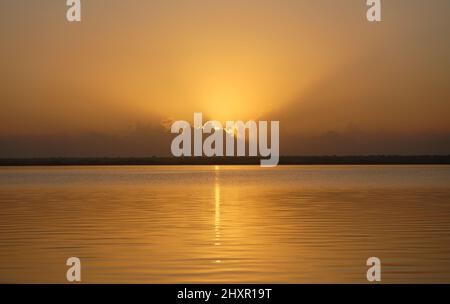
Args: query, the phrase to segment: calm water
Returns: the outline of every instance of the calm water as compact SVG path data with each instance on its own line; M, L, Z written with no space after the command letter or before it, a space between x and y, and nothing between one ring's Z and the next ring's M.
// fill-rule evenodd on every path
M273 169L234 166L162 167L70 167L0 168L0 282L65 282L66 259L74 255L82 260L82 282L151 283L204 283L227 282L241 283L288 282L303 283L366 282L366 260L373 255L382 259L382 282L450 282L450 166L292 166Z

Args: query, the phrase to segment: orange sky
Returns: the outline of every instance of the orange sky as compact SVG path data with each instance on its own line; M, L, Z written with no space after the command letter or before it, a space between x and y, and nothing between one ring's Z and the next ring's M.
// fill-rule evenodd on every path
M76 24L65 21L66 1L42 0L36 1L8 0L0 3L0 39L2 47L0 82L0 136L95 132L115 134L139 123L157 123L169 119L192 119L193 112L202 112L209 118L220 120L254 119L263 118L280 120L283 133L294 135L305 134L311 135L329 132L382 132L410 135L450 132L450 2L446 0L425 1L413 0L383 1L383 23L371 24L365 20L365 1L301 0L244 0L128 1L110 0L82 1L82 22Z

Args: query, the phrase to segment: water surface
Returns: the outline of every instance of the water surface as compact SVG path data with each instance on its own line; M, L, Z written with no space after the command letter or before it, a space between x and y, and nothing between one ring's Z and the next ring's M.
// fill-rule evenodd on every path
M0 168L0 282L46 283L50 282L65 283L66 259L75 255L82 260L82 282L93 283L315 283L366 283L366 260L374 255L382 260L382 278L384 283L403 282L450 282L450 166L283 166L273 169L264 169L254 166L130 166L126 167L18 167Z

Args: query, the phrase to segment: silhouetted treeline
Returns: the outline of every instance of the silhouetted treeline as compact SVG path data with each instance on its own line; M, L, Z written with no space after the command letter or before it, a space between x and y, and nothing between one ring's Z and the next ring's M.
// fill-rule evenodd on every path
M177 158L173 157L150 157L148 158L38 158L16 159L0 159L0 166L67 166L100 165L259 165L261 158L257 157L216 157L212 158L202 157ZM397 165L406 164L450 164L450 155L433 155L411 156L389 155L374 155L372 156L288 156L280 157L279 165L374 165L393 164Z

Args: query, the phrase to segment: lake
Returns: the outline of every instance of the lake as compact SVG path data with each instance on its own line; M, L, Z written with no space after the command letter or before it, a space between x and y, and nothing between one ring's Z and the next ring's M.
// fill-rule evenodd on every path
M450 283L450 166L281 166L272 169L255 166L224 166L4 167L0 168L0 283L66 283L66 259L73 256L81 258L83 283L366 283L366 260L370 257L379 257L382 264L382 279L384 283Z

